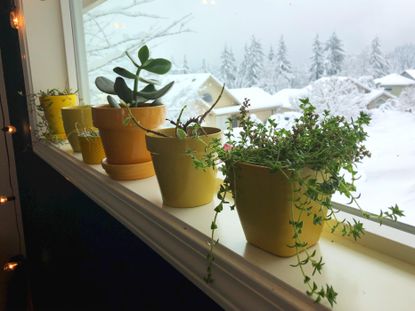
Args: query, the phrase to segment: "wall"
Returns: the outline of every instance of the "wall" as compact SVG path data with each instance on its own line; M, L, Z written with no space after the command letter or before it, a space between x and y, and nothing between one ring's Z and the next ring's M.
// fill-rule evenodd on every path
M31 290L34 310L163 310L167 309L194 310L216 310L220 309L215 303L130 232L33 153L31 146L28 114L25 97L18 94L25 88L17 32L9 28L7 12L0 10L0 43L5 74L7 96L11 120L18 130L13 139L26 242L28 278ZM58 46L47 47L48 38L44 32L45 28L32 26L32 22L40 21L47 22L58 21L57 17L37 12L35 16L27 14L28 33L33 36L29 41L35 44L36 55L30 54L33 81L37 88L60 87L66 82L60 74L66 70L60 62L64 59ZM24 1L28 5L39 6L46 5L55 6L58 1ZM40 65L35 62L35 56L39 56ZM53 54L46 56L40 54L48 52ZM24 298L18 301L25 302Z

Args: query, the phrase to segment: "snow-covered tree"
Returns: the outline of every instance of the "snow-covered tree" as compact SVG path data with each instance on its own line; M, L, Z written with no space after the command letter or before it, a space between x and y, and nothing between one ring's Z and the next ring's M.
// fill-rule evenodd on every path
M320 78L324 75L324 57L323 48L318 35L316 35L316 36L313 43L312 48L313 55L311 57L311 65L309 70L310 76L310 81L314 81L319 79Z
M226 85L228 88L232 88L236 87L236 80L237 68L235 58L233 53L231 49L226 46L225 46L221 56L221 61L220 76L222 80Z
M329 39L326 44L325 49L326 54L325 61L325 74L330 76L335 75L339 75L342 70L342 68L345 56L341 40L337 36L335 32L334 32Z
M283 35L281 36L279 42L278 50L275 59L275 68L277 88L280 89L284 88L291 87L293 78L292 67L287 57L287 50Z
M161 16L145 9L147 4L159 1L157 0L126 0L115 3L112 1L107 1L84 12L83 19L84 34L86 44L85 51L87 62L89 81L92 85L96 76L102 75L110 77L114 74L112 70L116 61L118 66L127 66L131 63L125 56L125 51L128 51L135 55L139 47L146 43L151 46L156 43L158 39L164 39L192 31L187 26L191 19L191 14L184 15L178 19L168 20ZM91 87L91 102L98 102L102 101L101 94L95 87ZM128 27L130 23L136 25L140 23L141 27Z
M184 55L183 60L182 72L183 74L187 74L190 73L190 68L188 64L188 61L186 55Z
M263 75L263 68L264 54L260 43L253 35L249 46L245 46L245 52L243 61L240 67L239 74L239 80L238 87L250 87L259 85Z
M200 70L200 72L205 73L210 73L209 64L208 66L207 62L205 58L202 59L202 64Z
M369 58L370 69L370 73L374 78L378 78L386 75L389 71L389 65L387 61L384 57L382 52L379 38L375 37L377 38L374 38L371 44L371 50Z
M260 86L266 91L271 94L275 93L277 90L276 80L275 63L275 54L273 49L272 46L271 46L268 54L264 61L264 64L263 73Z
M360 53L356 54L347 55L343 64L342 72L344 75L357 78L363 76L367 76L371 75L369 60L370 52L370 47L368 46L363 49Z
M388 59L391 66L391 70L394 72L401 72L405 70L415 68L415 44L404 44L406 45L399 46L394 49L393 52L388 55Z

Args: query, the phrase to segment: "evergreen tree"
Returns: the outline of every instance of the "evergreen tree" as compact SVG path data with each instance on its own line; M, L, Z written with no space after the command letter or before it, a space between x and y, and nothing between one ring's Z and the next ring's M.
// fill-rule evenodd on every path
M190 73L190 69L188 63L186 55L184 55L183 62L183 71L182 69L183 74L187 74Z
M272 46L271 46L268 54L264 62L263 76L261 80L261 88L268 92L268 93L272 94L276 92L276 84L275 77L276 79L275 66L275 54L273 49Z
M325 65L325 73L330 76L332 75L336 75L340 74L345 56L341 41L334 32L329 39L326 44L325 50L326 54Z
M370 73L374 78L378 78L383 76L387 74L389 71L389 65L387 61L384 57L382 52L381 51L381 47L380 42L378 37L374 38L371 44L371 50L369 58L370 72Z
M279 41L279 45L275 61L275 71L276 77L277 89L291 87L292 83L293 76L291 64L287 58L287 50L283 35Z
M236 79L237 69L235 60L234 55L231 49L229 47L229 49L225 46L221 56L221 62L220 75L223 81L226 85L227 87L232 88L236 87Z
M206 61L207 60L203 58L202 61L201 72L204 73L209 73L210 71L209 67Z
M318 35L316 35L312 47L313 54L311 58L311 62L312 62L309 70L310 76L310 81L314 81L319 79L320 78L324 75L324 62L323 49Z
M246 87L259 86L263 75L263 67L264 55L261 44L256 39L253 35L251 41L249 47L245 46L245 52L244 59L241 65L239 73L239 87Z

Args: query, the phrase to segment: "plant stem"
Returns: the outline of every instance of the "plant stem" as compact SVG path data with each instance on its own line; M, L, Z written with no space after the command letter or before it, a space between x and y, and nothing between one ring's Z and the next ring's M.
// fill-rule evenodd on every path
M135 117L132 113L129 107L127 106L126 108L130 118L136 126L145 131L149 133L155 134L155 135L163 137L170 137L162 133L152 130L148 129L141 125L141 124Z

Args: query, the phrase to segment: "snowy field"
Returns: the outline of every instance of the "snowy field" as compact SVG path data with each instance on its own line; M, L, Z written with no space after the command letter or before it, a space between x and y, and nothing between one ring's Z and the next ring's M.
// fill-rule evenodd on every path
M371 111L372 121L368 129L369 136L366 143L367 148L371 151L372 157L364 160L359 166L359 171L361 174L361 178L357 183L357 189L361 193L361 197L359 201L362 208L373 213L378 213L380 209L384 209L392 205L397 204L405 211L405 217L399 221L415 225L415 114L411 113L391 110L382 111L377 109Z

